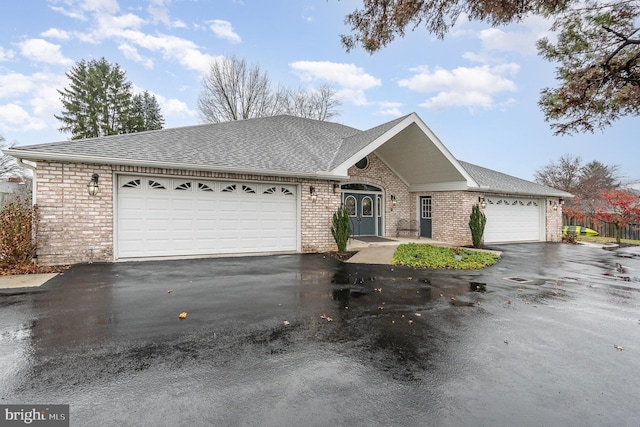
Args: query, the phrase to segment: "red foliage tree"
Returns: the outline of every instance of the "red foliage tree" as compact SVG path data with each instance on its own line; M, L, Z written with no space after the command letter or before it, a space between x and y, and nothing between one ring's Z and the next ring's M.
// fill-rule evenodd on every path
M595 214L595 219L605 223L613 224L616 232L616 241L620 244L622 229L632 224L640 223L640 197L627 191L617 190L602 192L602 199L605 205L598 209Z

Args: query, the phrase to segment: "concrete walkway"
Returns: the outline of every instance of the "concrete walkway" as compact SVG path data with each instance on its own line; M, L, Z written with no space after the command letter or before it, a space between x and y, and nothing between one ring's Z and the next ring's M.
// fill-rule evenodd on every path
M26 274L16 275L0 276L0 289L8 289L30 287L37 287L42 285L57 275L59 273L43 273L41 274Z
M358 251L355 255L345 262L352 263L377 264L385 264L389 265L398 246L404 243L414 243L429 244L437 246L450 246L445 243L425 238L417 239L400 237L398 238L385 238L378 241L366 241L355 238L350 239L347 248L348 251Z

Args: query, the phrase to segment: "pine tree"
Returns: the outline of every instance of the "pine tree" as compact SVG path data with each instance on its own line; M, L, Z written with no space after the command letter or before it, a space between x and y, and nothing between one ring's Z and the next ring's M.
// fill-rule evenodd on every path
M134 96L131 91L132 85L126 78L126 74L118 64L113 65L104 58L87 62L83 60L79 62L66 74L69 79L69 86L59 91L64 108L61 115L54 116L63 123L59 130L71 134L72 139L87 138L157 129L161 129L164 122L156 98L146 91L141 95Z

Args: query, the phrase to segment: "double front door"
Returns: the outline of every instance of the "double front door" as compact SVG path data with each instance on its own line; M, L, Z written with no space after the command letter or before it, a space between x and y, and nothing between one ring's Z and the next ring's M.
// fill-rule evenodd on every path
M382 235L382 198L380 194L370 193L352 193L346 192L344 195L344 205L349 213L351 224L351 234L355 236L371 236Z

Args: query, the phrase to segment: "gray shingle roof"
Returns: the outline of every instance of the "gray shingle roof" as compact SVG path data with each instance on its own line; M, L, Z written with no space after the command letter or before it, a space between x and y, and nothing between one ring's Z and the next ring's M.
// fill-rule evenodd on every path
M222 123L199 125L120 135L17 147L10 149L24 158L35 160L50 155L97 162L132 164L169 164L184 168L209 170L218 169L270 174L299 175L331 173L334 169L408 117L404 116L364 131L336 123L283 115ZM459 161L461 165L482 188L492 192L562 197L572 197L568 193L465 162Z
M462 161L458 161L461 165L481 187L486 187L488 192L497 193L523 194L532 195L556 197L574 197L569 193L530 181L525 180L469 163Z
M97 159L126 160L136 160L142 162L168 162L183 165L228 169L306 174L329 170L330 163L337 153L344 138L360 132L356 129L340 124L283 115L279 116L221 123L200 125L94 138L18 147L21 151L29 153L51 153L74 156L86 156Z

